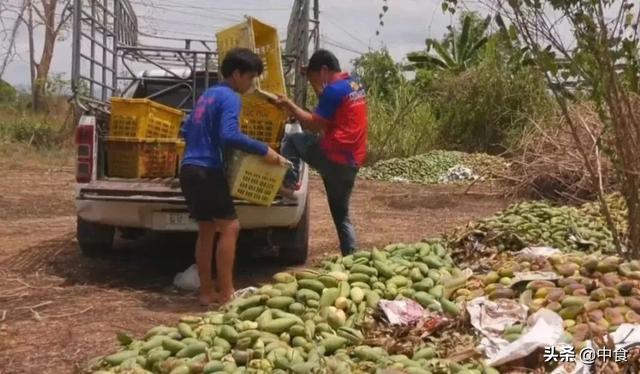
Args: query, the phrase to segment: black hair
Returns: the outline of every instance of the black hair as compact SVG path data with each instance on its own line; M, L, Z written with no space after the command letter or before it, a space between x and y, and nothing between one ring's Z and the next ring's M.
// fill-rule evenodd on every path
M262 74L264 67L262 60L258 55L249 49L245 48L233 48L226 53L221 66L221 72L223 77L226 78L230 77L234 71L238 70L242 74L250 72L258 73L258 75Z
M339 62L336 56L332 52L323 49L319 49L312 55L310 59L307 67L307 71L316 72L321 70L322 66L326 66L329 70L337 72L341 71Z

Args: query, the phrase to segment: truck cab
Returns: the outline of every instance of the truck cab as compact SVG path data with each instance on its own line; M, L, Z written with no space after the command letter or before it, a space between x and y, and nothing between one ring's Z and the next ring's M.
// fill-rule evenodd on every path
M84 1L75 0L75 15L81 15L74 20L73 84L76 101L80 114L76 131L77 162L75 191L77 219L77 238L81 252L93 256L112 250L116 231L126 238L133 239L149 231L174 232L197 232L197 224L189 218L178 180L179 164L174 178L150 179L113 178L108 176L106 140L110 115L108 98L115 96L130 98L146 98L174 108L179 108L189 115L200 94L218 82L214 48L207 47L205 41L201 41L207 48L193 49L194 41L185 41L185 47L140 46L132 36L137 26L133 9L126 0L91 0L105 7L113 3L112 20L90 14ZM309 231L308 167L302 163L294 199L287 199L277 196L273 204L267 207L240 200L234 200L241 226L241 239L250 237L253 244L277 250L280 258L291 264L301 264L307 260ZM124 24L133 29L120 36L115 32L96 35L96 30L106 30L109 26L120 32ZM298 124L291 123L285 126L285 135L302 130ZM135 72L131 66L145 62L154 68ZM94 35L86 35L89 29ZM292 85L300 86L300 80Z

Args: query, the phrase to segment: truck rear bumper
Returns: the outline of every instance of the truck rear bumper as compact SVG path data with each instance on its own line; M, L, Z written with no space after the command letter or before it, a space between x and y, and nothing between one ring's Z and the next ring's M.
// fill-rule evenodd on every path
M184 198L179 190L139 185L135 188L130 184L123 185L129 188L116 188L123 186L115 182L106 181L89 185L78 185L76 191L76 207L77 215L86 221L124 228L138 228L159 231L197 231L197 224L189 218ZM296 192L297 198L297 203L288 203L277 201L269 207L260 206L241 201L236 201L236 209L242 229L248 229L296 227L303 215L308 191L308 171L305 170L302 177L302 188Z
M119 227L148 229L160 231L197 231L197 224L189 218L185 204L172 204L164 202L146 202L111 199L105 198L76 199L76 207L78 216L88 221ZM265 207L250 205L240 205L236 208L242 229L249 229L275 227L295 227L301 218L304 206L300 205L285 205Z

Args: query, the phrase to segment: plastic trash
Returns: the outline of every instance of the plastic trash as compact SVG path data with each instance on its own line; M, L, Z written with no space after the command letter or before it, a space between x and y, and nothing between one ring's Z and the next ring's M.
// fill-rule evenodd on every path
M233 296L234 298L238 298L247 297L257 293L258 289L259 288L253 287L247 287L236 291Z
M481 177L473 173L471 169L462 165L456 165L448 170L446 174L439 179L439 183L450 183L458 181L471 181L479 179L483 179Z
M414 301L409 299L393 300L380 300L379 305L385 316L391 325L407 325L416 322L422 318L424 311L422 306Z
M524 260L528 260L530 259L534 260L540 258L547 258L553 255L562 253L561 251L555 248L551 247L527 247L516 253L517 257Z
M542 308L530 317L530 330L516 340L500 347L499 351L489 357L487 364L491 366L498 366L522 358L526 357L537 350L556 345L562 342L564 330L562 318L553 311Z
M174 278L173 284L178 288L191 291L199 289L200 285L200 282L196 264L194 264L185 270L185 271L177 273Z

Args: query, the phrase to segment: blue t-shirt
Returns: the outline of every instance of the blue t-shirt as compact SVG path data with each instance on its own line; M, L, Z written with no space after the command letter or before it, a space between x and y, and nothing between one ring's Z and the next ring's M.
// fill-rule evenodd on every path
M238 94L226 83L222 83L205 91L198 100L196 106L182 128L182 133L186 143L182 165L194 165L214 169L222 169L224 161L223 156L223 150L227 147L237 148L245 152L265 156L268 150L268 146L247 136L240 131L239 120L242 103Z

